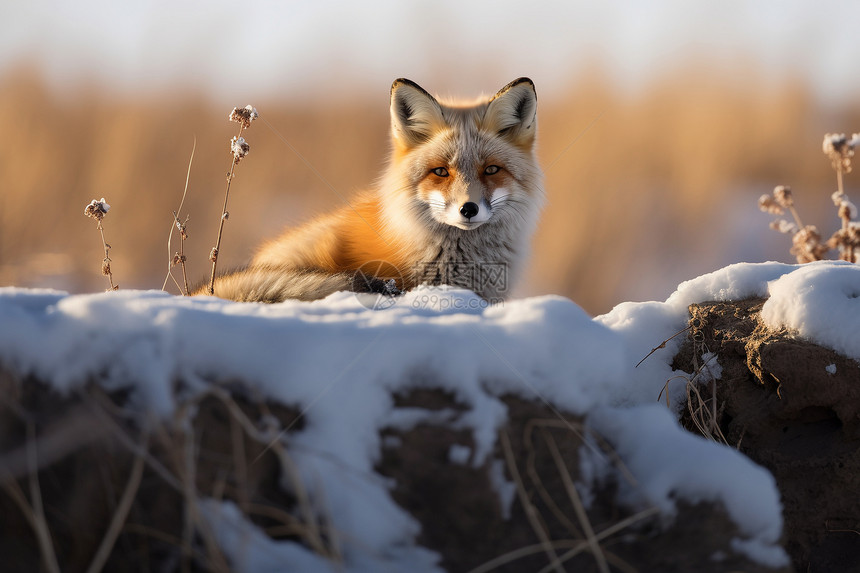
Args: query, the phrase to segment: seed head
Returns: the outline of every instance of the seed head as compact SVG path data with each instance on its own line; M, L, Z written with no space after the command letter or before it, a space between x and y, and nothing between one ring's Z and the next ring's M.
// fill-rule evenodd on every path
M857 215L857 210L855 205L851 202L846 200L841 203L838 208L838 216L842 219L849 220L853 220Z
M793 234L797 232L798 228L796 224L788 221L784 219L780 219L770 222L770 228L771 228L785 234Z
M758 204L761 211L773 214L780 215L784 214L784 210L776 200L773 195L764 194L760 196Z
M838 191L833 192L831 196L831 198L834 204L838 207L846 196L842 191L836 190Z
M108 212L111 206L105 202L105 197L100 200L93 199L85 208L84 212L85 216L93 218L99 221L101 221Z
M837 230L828 241L828 245L832 248L842 250L852 250L860 248L860 223L852 222L847 227Z
M851 221L857 217L857 209L853 202L850 201L845 193L840 191L836 191L830 196L837 208L839 218Z
M827 252L828 247L821 243L821 237L817 229L814 225L806 225L794 234L792 238L793 245L790 251L796 258L799 263L804 263L811 262L823 259Z
M231 141L231 151L234 157L234 161L237 163L249 153L249 146L246 142L243 137L234 136Z
M854 147L860 140L857 136L859 134L854 134L850 140L843 134L825 134L823 142L822 149L831 161L833 167L837 172L847 173L851 173L851 159L854 155Z
M775 188L773 194L775 201L782 207L786 208L790 207L794 205L790 187L781 185L776 187Z
M229 120L239 123L243 125L243 129L247 129L253 121L259 117L257 110L253 106L249 105L243 108L235 107L229 115Z

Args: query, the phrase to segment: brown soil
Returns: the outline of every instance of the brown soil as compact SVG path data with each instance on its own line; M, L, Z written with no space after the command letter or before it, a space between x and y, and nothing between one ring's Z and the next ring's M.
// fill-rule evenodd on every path
M451 572L468 571L519 548L536 547L529 555L502 561L493 572L539 571L550 562L549 553L540 549L541 539L561 544L555 552L559 557L586 537L564 482L564 471L576 482L581 479L578 462L582 447L599 447L611 458L611 444L584 446L583 438L587 433L580 417L562 413L565 421L543 404L510 397L505 400L509 410L509 422L500 433L500 442L509 441L514 464L505 463L506 480L514 480L515 469L528 503L528 508L519 495L512 504L510 519L504 519L499 499L488 478L490 462L477 467L452 463L447 456L452 444L474 447L470 433L426 423L408 431L389 431L399 445L387 449L377 470L397 480L393 493L396 501L418 519L423 527L419 542L443 555L443 565ZM734 553L729 544L739 531L721 507L710 504L679 504L678 518L666 525L658 515L640 519L599 541L612 571L723 573L727 571L763 572L771 570ZM635 513L616 502L616 480L626 479L616 470L616 474L603 484L594 484L595 498L587 511L588 522L597 536ZM460 408L449 395L424 391L399 399L403 406L430 408ZM594 555L586 550L564 563L565 571L587 572L598 571ZM563 470L553 459L550 442L556 445L564 464ZM492 457L504 461L504 448L499 444Z
M133 417L121 411L127 397L121 393L108 395L95 385L65 398L34 379L19 380L0 369L0 449L3 453L0 478L0 570L11 573L45 571L41 551L27 516L9 492L17 489L34 508L30 477L35 474L57 562L64 573L86 571L105 536L129 480L136 457L133 448L147 449L148 459L130 509L103 569L112 572L169 571L217 571L225 559L198 534L184 534L188 506L182 489L187 459L191 459L194 467L193 487L200 496L235 501L258 526L267 528L273 538L301 539L301 528L286 528L282 514L294 512L296 501L279 486L281 466L274 452L244 434L224 402L210 395L197 402L189 434L181 425L157 424L147 439ZM235 392L231 402L254 420L267 412L289 425L297 413L280 405L248 401ZM38 473L31 472L26 454L28 444L37 452ZM185 457L187 442L195 445L190 458Z
M230 566L200 528L188 535L189 506L185 495L187 460L193 461L195 495L231 500L273 539L289 539L332 556L325 520L316 523L313 514L303 513L297 497L284 491L282 483L291 483L288 465L240 426L240 417L260 429L266 417L285 429L296 421L296 410L248 398L242 388L219 386L219 393L196 400L188 411L194 413L192 424L167 421L153 426L146 441L138 424L121 409L127 398L121 393L108 395L95 386L62 398L35 380L19 380L0 372L0 443L3 468L17 477L0 481L0 551L3 571L26 572L44 570L40 548L27 517L8 492L17 487L31 501L30 476L36 475L57 559L65 573L87 569L115 514L136 458L134 447L145 447L148 454L140 485L104 568L108 571L218 571ZM564 480L580 480L579 457L583 447L598 448L611 458L612 446L591 435L591 445L584 445L581 419L552 411L543 404L508 397L509 419L492 459L509 461L501 466L507 480L518 480L523 491L513 499L507 520L491 478L491 464L457 464L448 459L452 444L474 448L471 431L454 429L448 424L425 424L408 431L387 430L387 444L377 470L395 479L394 498L422 524L419 543L440 553L447 571L462 572L501 557L493 571L539 571L577 546L581 551L565 559L565 571L598 572L596 557L583 544L586 534ZM730 545L738 530L720 506L679 504L677 517L667 523L660 515L639 516L616 501L616 485L624 478L615 465L614 474L592 486L595 495L587 511L587 521L600 538L600 550L613 571L722 573L726 571L773 572L733 552ZM450 395L430 390L396 397L396 405L436 410L443 408L465 411ZM34 475L23 455L28 444L37 446L40 468ZM531 548L516 557L511 551Z
M675 360L674 368L692 372L694 360L706 352L715 352L723 373L717 385L716 399L719 425L728 443L771 471L777 481L784 507L786 547L798 572L860 572L860 364L835 352L800 339L789 332L769 330L760 320L759 315L764 300L754 299L737 302L696 304L691 306L690 337ZM694 429L689 411L683 420L690 429ZM701 395L711 401L711 386Z

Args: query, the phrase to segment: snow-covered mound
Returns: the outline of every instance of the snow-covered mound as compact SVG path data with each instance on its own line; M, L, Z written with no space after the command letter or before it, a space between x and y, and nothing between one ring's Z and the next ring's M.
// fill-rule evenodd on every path
M633 504L656 506L670 516L677 502L721 502L740 532L734 548L767 566L785 566L788 558L778 543L782 529L780 499L771 475L736 451L694 436L678 426L676 413L656 403L659 394L674 375L671 362L681 342L676 337L635 368L647 353L687 326L689 303L771 296L761 314L770 326L791 328L798 334L860 361L860 269L856 264L818 263L802 266L769 263L733 265L682 284L665 302L623 303L607 314L592 319L570 300L552 296L510 301L491 308L469 291L422 288L399 297L390 307L376 310L354 294L339 293L317 303L241 304L205 297L190 299L153 292L126 291L89 295L7 288L0 289L0 368L49 383L62 394L94 381L109 390L130 389L135 408L167 418L177 409L176 381L182 381L185 395L222 381L242 380L262 395L301 411L305 424L288 445L312 497L324 498L341 543L346 571L440 571L437 554L417 545L418 524L393 501L385 480L354 479L344 469L372 476L382 448L382 428L407 427L420 422L421 413L394 406L393 394L429 386L448 392L469 409L464 421L475 439L471 464L482 465L492 453L507 411L501 396L512 395L543 402L561 411L588 416L589 423L615 447L640 487L625 493ZM326 562L293 541L274 542L244 521L232 505L206 502L206 515L218 523L218 540L241 571L271 570L266 564L288 561L298 570L325 570ZM265 549L229 554L236 536ZM675 406L682 400L683 387L668 385Z

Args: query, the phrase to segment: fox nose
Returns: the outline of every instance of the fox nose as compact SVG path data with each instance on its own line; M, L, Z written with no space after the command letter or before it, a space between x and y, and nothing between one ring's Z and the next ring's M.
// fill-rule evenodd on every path
M478 214L479 208L477 204L473 202L465 202L460 209L461 214L468 219L470 219Z

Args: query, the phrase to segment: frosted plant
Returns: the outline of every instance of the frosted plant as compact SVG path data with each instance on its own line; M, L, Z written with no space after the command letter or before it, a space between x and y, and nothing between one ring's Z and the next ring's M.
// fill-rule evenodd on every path
M850 140L843 134L837 134L825 134L822 146L823 151L830 159L833 167L841 176L841 173L850 173L852 169L851 160L854 155L854 147L858 142L858 134L853 134Z
M778 219L770 223L770 228L778 231L784 234L792 234L797 233L799 229L796 223L788 221L784 219Z
M795 222L790 222L784 219L779 219L771 222L770 227L782 233L791 234L793 246L790 251L799 263L809 262L822 259L829 248L821 242L821 236L816 227L812 225L804 225L801 220L794 206L794 201L790 186L777 186L771 195L762 195L759 199L759 208L763 211L781 216L786 210L790 211Z
M798 263L804 263L822 260L828 251L828 247L821 242L821 236L817 229L814 225L808 225L801 228L793 234L792 239L793 245L789 252L795 256Z
M846 218L850 220L856 218L857 214L856 206L852 203L842 191L836 191L830 196L838 210L839 217L844 219Z
M844 192L843 175L852 172L852 162L856 146L860 145L860 134L854 133L850 139L843 134L828 133L823 137L822 150L829 159L837 177L837 191L830 195L843 225L826 242L822 242L822 236L814 225L803 225L794 206L794 200L789 187L777 185L772 194L761 195L758 202L760 210L776 215L783 215L788 209L794 219L794 223L781 219L772 221L770 227L783 233L792 235L792 246L790 251L800 263L822 260L829 249L839 250L841 260L857 262L857 252L860 248L860 223L854 221L857 217L857 209Z
M84 208L84 215L97 220L97 228L100 234L104 250L104 257L102 262L101 271L103 275L108 277L110 287L107 291L113 291L118 290L119 286L114 284L112 275L111 262L109 255L110 245L106 242L103 228L102 221L110 209L110 206L103 197L99 200L94 199Z
M85 207L84 214L88 217L101 221L110 209L110 205L106 203L106 202L104 197L99 200L94 199Z
M784 186L776 186L773 192L773 195L777 203L784 207L788 208L794 205L793 196L792 198L790 187Z
M235 107L229 115L229 120L235 122L241 123L246 130L253 121L259 117L257 110L253 106L249 105L243 108Z
M773 214L778 215L784 214L784 208L775 200L774 195L764 194L760 196L758 203L760 210Z
M857 240L856 224L851 221L857 217L857 210L855 206L845 195L843 183L843 173L850 173L852 169L851 160L854 155L854 149L860 142L860 134L854 133L850 140L843 134L826 134L823 143L823 152L831 159L831 163L837 175L837 191L833 193L831 197L837 209L838 215L842 223L841 229L837 230L828 241L829 246L840 251L840 259L852 262L857 262L855 252L860 245Z
M224 224L229 217L227 209L230 188L236 166L249 152L249 145L242 136L243 131L249 127L253 121L259 117L257 110L252 105L248 105L243 108L234 107L229 116L229 120L240 124L238 134L231 139L230 149L232 156L231 166L227 178L225 195L216 243L210 252L209 258L212 263L212 267L208 291L208 295L214 295L214 286L217 264Z
M798 227L802 229L803 225L797 212L794 206L794 199L790 187L781 185L775 187L771 195L762 195L759 199L759 208L763 211L779 215L783 215L786 209L790 211Z
M235 163L237 163L249 153L249 145L243 137L234 136L231 141L231 151L233 154Z
M856 222L850 222L847 226L836 231L829 240L828 243L833 249L839 249L842 254L842 260L846 260L850 262L857 262L857 257L856 253L860 248L860 223Z

